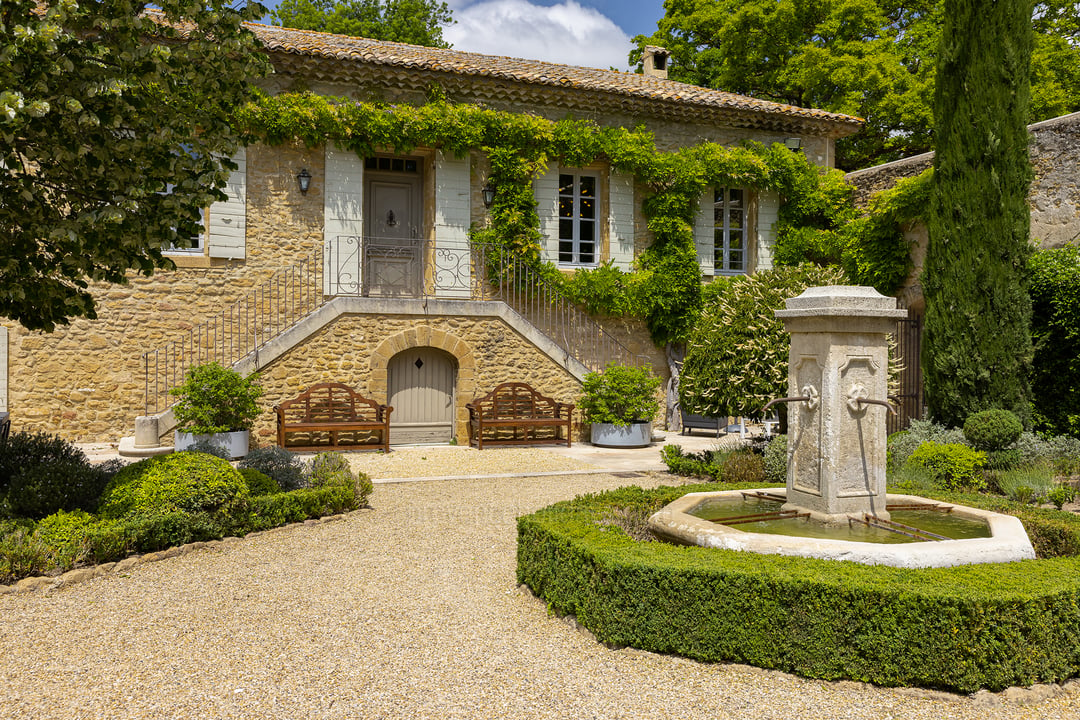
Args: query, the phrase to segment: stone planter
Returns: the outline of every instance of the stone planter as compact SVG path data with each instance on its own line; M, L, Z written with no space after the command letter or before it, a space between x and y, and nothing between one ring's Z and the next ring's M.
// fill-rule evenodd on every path
M174 434L174 446L176 451L181 451L189 448L201 440L207 440L225 448L229 452L231 459L238 459L243 457L247 454L249 447L250 431L246 430L233 432L198 435L183 432L176 430Z
M651 440L651 422L640 422L621 427L608 423L591 423L591 443L601 447L628 448L637 448L650 446Z

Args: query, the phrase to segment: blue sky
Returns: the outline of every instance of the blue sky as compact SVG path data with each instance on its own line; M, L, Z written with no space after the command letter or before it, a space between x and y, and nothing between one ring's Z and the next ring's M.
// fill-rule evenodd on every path
M495 55L504 55L593 67L627 69L627 56L632 47L630 40L636 34L652 35L663 12L663 0L445 0L453 12L456 24L444 29L444 36L456 49ZM264 5L274 8L279 0L262 0Z

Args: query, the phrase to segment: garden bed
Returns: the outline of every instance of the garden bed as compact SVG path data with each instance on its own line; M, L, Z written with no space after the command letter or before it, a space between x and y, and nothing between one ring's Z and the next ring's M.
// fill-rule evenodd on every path
M769 556L631 540L635 522L684 493L717 488L711 485L648 490L629 488L561 503L518 519L518 579L558 612L574 616L602 642L707 661L739 662L824 679L852 679L884 685L910 685L967 692L1063 680L1080 674L1080 520L1068 512L1016 507L1042 559L1014 563L917 570L865 566L843 562ZM939 498L1009 512L1008 501L981 496L952 494Z

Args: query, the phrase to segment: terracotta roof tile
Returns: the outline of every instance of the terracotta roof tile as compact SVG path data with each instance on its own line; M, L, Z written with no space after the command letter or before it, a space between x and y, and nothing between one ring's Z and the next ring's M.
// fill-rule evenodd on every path
M757 112L807 120L814 120L848 126L853 132L864 123L861 119L846 115L782 104L640 74L565 65L540 61L427 47L256 24L247 24L270 51L378 65L392 66L498 79L537 85L572 87L650 100L671 101L697 106Z

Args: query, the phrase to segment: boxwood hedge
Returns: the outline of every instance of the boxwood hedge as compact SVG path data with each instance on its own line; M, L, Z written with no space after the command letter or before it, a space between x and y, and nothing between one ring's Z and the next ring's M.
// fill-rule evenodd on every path
M739 662L819 678L860 680L888 686L911 685L966 692L1062 680L1080 673L1080 557L1052 557L1015 563L914 570L633 541L625 532L600 522L616 508L654 509L688 492L717 489L715 485L652 489L628 488L560 503L518 519L517 578L558 612L573 615L602 642L709 661ZM1049 537L1042 550L1074 552L1080 545L1080 520L1064 512L1024 511L1022 519L1033 535ZM971 496L951 495L940 499L1003 505Z

